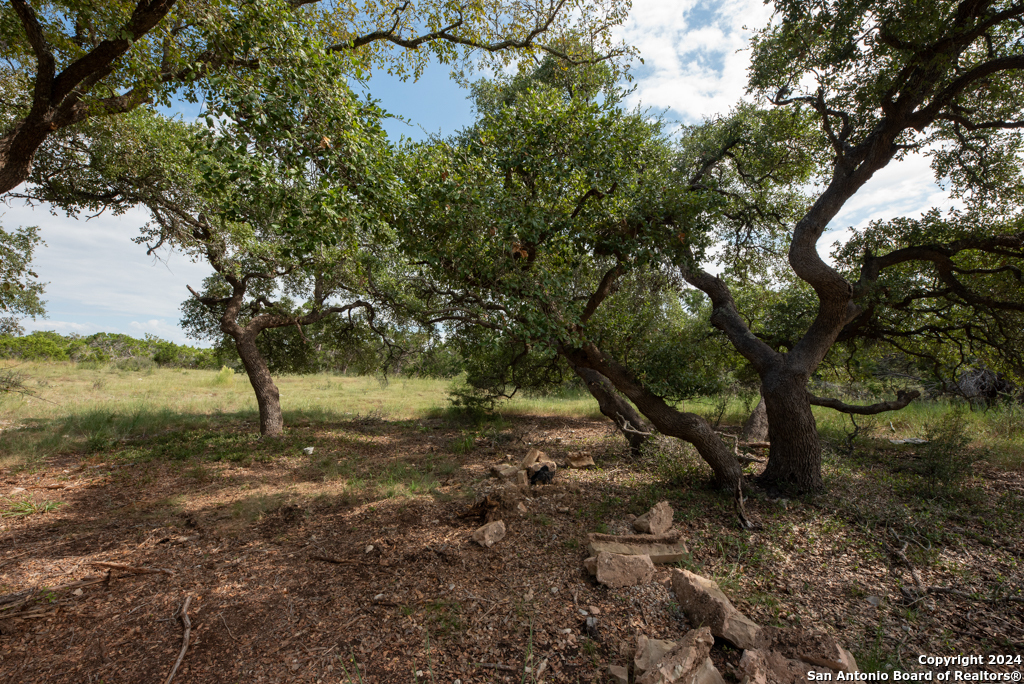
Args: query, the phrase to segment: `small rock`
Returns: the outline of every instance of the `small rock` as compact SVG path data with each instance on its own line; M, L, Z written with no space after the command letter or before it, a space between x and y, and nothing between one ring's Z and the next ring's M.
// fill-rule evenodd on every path
M636 518L632 523L633 527L637 532L649 534L660 535L665 533L672 527L674 512L672 508L667 501L662 501L657 504L647 513Z
M571 510L567 507L560 507L557 509L559 513L563 513L563 514L571 512L569 511Z
M552 595L557 595L559 590L558 589L557 587L552 587L551 586L550 591Z
M882 601L881 597L872 595L867 597L865 599L871 606L876 607L880 606Z
M531 448L521 462L521 468L527 468L542 459L546 459L546 455L541 451L535 448Z
M365 553L368 554L372 552L374 549L374 545L370 544L365 547Z
M654 576L654 566L649 556L644 555L636 556L628 556L603 552L597 555L595 576L598 582L612 588L631 586L648 582Z
M597 607L592 605L587 607L587 610L593 615L600 615L601 613L600 609Z
M826 669L788 658L778 652L766 652L759 649L745 649L736 672L741 681L750 684L802 684L807 681L811 672L820 675L819 681L830 681L834 679L834 673Z
M597 569L597 556L591 556L584 560L583 563L584 567L590 576L596 575Z
M787 628L765 627L760 630L756 649L766 652L775 652L789 659L800 661L816 666L835 671L852 672L858 671L857 665L852 655L838 644L832 636L824 632L795 628Z
M484 547L489 548L495 543L501 540L506 535L506 530L504 522L499 520L488 523L476 530L472 535L472 539Z
M613 684L629 684L628 674L628 670L626 667L614 665L610 665L608 668L608 679L607 681Z
M315 452L315 448L311 446L310 447L306 447L302 450L305 455L311 455Z
M684 570L673 570L672 575L672 587L681 607L691 624L707 625L715 636L723 638L742 649L756 648L759 642L760 627L736 609L714 581Z
M379 593L373 597L373 601L378 602L376 601L380 601L384 599L385 595L384 593Z
M524 600L528 602L533 600L534 596L532 589L527 591L524 595Z
M503 479L510 479L516 476L519 471L517 466L505 464L500 464L492 466L491 475Z
M527 487L529 484L529 478L525 470L518 470L516 475L517 481L517 485L520 487Z
M715 640L707 626L688 632L676 647L667 653L645 673L636 679L636 684L670 684L676 682L690 684L724 684L724 680L708 656Z
M597 619L594 617L587 617L585 622L586 630L587 634L590 638L595 639L599 638L599 633L597 625Z
M583 468L596 465L593 459L589 454L580 454L578 455L569 457L568 462L569 467L574 468Z
M81 588L77 588L71 593L76 596L80 596L84 593L82 589Z
M517 506L517 512L521 515L525 515L529 512L527 508L523 502L519 502Z
M664 656L667 653L676 647L676 642L656 639L651 639L642 634L637 636L637 642L634 659L634 669L638 676L643 673L653 668Z

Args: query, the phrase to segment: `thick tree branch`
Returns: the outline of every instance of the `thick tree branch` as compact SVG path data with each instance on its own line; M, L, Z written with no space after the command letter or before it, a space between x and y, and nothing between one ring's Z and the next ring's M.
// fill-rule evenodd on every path
M897 394L897 399L893 401L881 402L870 405L850 405L836 399L819 397L808 394L810 403L814 405L831 408L844 413L862 415L872 415L884 412L904 409L912 401L920 396L920 392L900 390Z

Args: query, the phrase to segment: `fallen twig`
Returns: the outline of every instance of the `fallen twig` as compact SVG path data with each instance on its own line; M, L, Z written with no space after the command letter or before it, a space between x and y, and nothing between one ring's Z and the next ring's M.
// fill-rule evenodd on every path
M11 611L33 600L41 598L45 599L49 596L63 591L70 590L106 581L109 575L87 577L75 582L50 588L29 589L0 597L0 611L4 611L3 617L10 617L15 614Z
M220 617L221 621L230 637L235 641L239 641L233 634L228 626L222 612L217 615Z
M170 576L174 576L174 571L162 568L139 567L131 566L126 564L109 562L96 561L89 563L90 565L120 570L134 574L164 574Z
M164 684L170 684L180 665L186 653L189 644L191 627L191 623L188 614L188 610L192 597L188 596L179 612L184 628L182 649L168 677Z

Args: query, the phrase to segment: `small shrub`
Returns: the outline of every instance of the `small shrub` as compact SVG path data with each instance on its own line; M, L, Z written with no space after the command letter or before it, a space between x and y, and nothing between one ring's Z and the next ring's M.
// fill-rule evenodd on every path
M227 366L222 366L221 370L214 376L213 383L216 386L230 386L234 381L235 371Z
M926 431L927 442L920 451L918 469L921 476L927 481L932 492L942 490L955 491L960 489L965 479L969 476L971 465L982 457L976 452L967 448L972 439L968 433L968 421L962 406L955 406L938 421L927 426Z

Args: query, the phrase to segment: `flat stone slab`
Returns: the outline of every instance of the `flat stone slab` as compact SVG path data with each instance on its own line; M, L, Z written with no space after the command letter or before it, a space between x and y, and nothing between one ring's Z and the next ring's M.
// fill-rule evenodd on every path
M614 535L592 534L588 535L589 540L588 551L591 556L596 556L602 552L624 555L648 555L654 564L674 563L682 560L689 554L685 543L681 541L681 533L670 535Z

